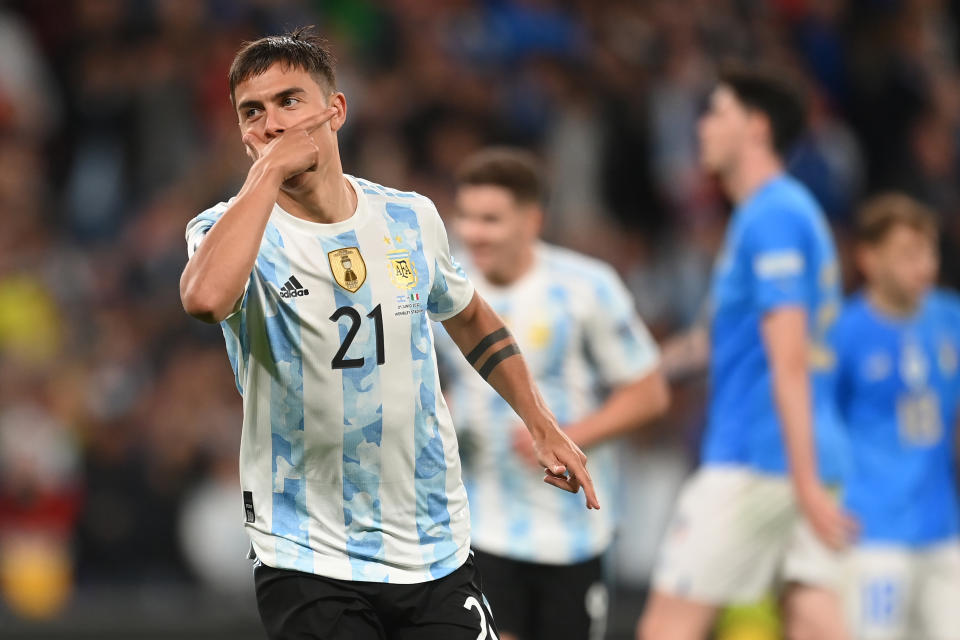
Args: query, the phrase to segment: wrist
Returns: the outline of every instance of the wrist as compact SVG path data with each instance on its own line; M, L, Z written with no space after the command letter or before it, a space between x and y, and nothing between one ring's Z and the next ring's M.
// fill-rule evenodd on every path
M279 169L270 162L269 158L262 157L255 160L248 172L248 182L253 186L261 186L265 188L272 188L278 190L283 181L283 177Z

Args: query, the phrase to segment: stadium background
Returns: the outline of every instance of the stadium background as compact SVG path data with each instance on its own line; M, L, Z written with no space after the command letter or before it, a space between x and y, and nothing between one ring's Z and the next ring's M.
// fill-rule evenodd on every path
M14 638L262 638L252 597L236 475L241 410L218 329L189 320L180 307L176 281L185 262L184 224L200 210L235 193L247 165L227 97L226 70L240 42L302 24L317 24L332 46L350 109L341 144L346 172L431 196L447 218L451 211L451 172L466 154L490 142L532 147L543 157L552 185L547 237L608 260L622 273L655 335L663 337L695 321L702 306L711 262L728 209L697 165L695 126L718 61L730 56L787 64L809 83L813 99L810 133L791 154L790 169L811 187L830 216L846 259L848 287L855 286L847 238L851 213L863 195L887 188L902 188L936 208L943 218L944 283L960 285L960 76L957 65L959 3L942 0L485 0L205 0L0 0L0 636ZM651 554L677 484L694 458L703 405L703 379L681 382L669 417L625 446L624 501L628 508L611 569L616 584L609 638L630 638Z

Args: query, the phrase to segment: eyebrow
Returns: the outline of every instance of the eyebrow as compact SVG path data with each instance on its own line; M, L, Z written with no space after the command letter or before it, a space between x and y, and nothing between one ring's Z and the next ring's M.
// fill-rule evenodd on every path
M271 97L271 101L279 101L286 97L296 94L301 94L307 92L302 87L291 87L278 92ZM263 108L263 104L260 100L247 99L237 105L237 110L240 111L250 108Z

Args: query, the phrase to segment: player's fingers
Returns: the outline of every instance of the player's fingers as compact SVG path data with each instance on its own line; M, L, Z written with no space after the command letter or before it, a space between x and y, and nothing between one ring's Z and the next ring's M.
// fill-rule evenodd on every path
M574 494L578 492L580 488L580 484L572 480L566 476L557 476L547 473L542 480L546 483L563 490Z
M570 471L576 478L583 487L586 498L586 504L588 509L599 509L600 507L593 483L592 478L586 468L582 463L577 465L570 465Z
M335 107L331 106L326 109L322 112L308 117L302 122L297 124L294 128L303 130L308 133L312 133L336 115L338 111Z

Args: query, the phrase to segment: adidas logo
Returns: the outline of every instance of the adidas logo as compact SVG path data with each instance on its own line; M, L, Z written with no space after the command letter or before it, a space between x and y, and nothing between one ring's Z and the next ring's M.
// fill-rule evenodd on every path
M280 291L281 298L287 298L300 297L309 295L309 290L304 288L295 276L292 275L283 286Z

